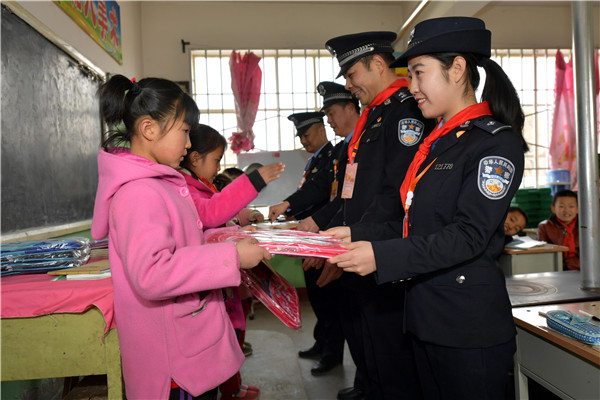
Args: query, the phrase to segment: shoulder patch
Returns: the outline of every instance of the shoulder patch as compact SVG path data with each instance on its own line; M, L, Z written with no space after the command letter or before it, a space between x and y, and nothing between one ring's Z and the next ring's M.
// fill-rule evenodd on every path
M473 124L479 128L493 135L503 130L512 128L510 127L512 126L502 123L495 120L490 116L484 116L473 121Z
M505 197L512 182L515 170L513 163L509 160L503 157L497 156L488 156L481 159L479 163L478 174L478 187L481 193L490 200L498 200Z
M417 119L413 118L406 118L399 121L398 126L398 138L401 143L406 146L412 146L418 143L423 133L424 123Z

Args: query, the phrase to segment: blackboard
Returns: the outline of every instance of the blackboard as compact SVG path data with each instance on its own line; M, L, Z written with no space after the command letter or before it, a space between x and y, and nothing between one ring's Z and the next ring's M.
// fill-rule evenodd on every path
M98 101L95 94L100 83L98 77L87 72L80 64L3 6L1 24L1 233L66 224L92 218L97 179L97 165L96 158L102 135L102 128Z

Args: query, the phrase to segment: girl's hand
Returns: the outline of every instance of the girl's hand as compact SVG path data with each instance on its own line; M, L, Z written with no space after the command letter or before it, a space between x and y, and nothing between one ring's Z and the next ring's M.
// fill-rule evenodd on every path
M255 239L251 238L246 238L236 242L236 247L238 252L240 263L240 268L245 269L249 269L255 267L258 263L264 259L268 260L272 258L271 254L266 250L256 245L259 242Z
M347 244L351 242L351 231L350 227L346 226L340 226L338 227L331 228L325 231L320 231L319 233L330 236L340 239L344 240Z
M285 167L284 163L279 162L264 166L259 168L258 171L265 183L269 183L274 180L280 177L280 174L284 171Z
M253 232L257 230L257 228L253 226L249 225L242 227L239 229L243 231Z
M371 243L366 241L359 241L343 246L350 250L348 252L341 254L327 260L330 264L337 264L338 267L348 272L353 272L363 276L367 275L376 271L377 269L373 249Z

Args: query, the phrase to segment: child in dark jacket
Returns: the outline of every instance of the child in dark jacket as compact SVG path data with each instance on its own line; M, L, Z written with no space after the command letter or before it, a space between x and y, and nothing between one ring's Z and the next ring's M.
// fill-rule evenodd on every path
M539 240L554 244L561 245L569 247L569 250L563 253L563 265L565 269L572 270L580 270L579 249L578 211L577 194L570 190L559 190L553 197L551 208L552 216L538 225L538 234Z

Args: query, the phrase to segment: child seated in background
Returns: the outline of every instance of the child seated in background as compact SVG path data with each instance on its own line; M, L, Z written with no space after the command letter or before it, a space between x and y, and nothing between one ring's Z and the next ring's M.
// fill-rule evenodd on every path
M508 210L507 216L505 220L504 226L505 236L505 244L506 244L512 241L512 237L522 231L526 226L528 222L528 217L524 210L518 207L512 206Z
M564 269L573 270L580 270L579 248L578 213L577 194L570 190L559 190L553 197L551 208L553 215L548 219L541 222L538 226L538 236L539 240L554 244L561 245L569 247L569 251L563 252L563 261Z
M204 228L212 228L222 226L233 218L257 196L259 191L272 181L279 177L284 168L283 163L275 163L260 168L247 175L243 174L219 191L213 183L220 168L220 162L227 145L226 139L210 126L199 124L190 129L189 137L191 145L184 159L181 163L179 171L184 177ZM245 317L239 287L224 288L224 293L226 309L236 334L239 346L243 348L245 333ZM242 384L240 371L218 387L221 392L221 399L237 399L254 400L259 398L260 390L256 387Z

